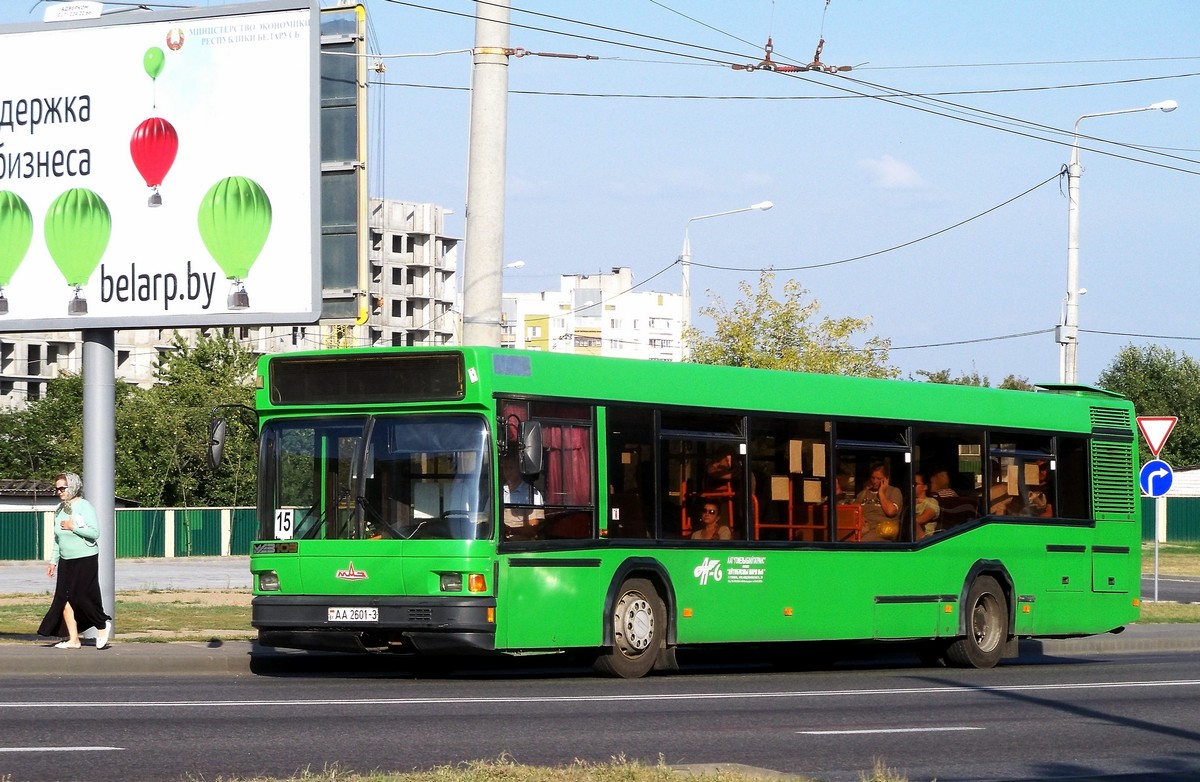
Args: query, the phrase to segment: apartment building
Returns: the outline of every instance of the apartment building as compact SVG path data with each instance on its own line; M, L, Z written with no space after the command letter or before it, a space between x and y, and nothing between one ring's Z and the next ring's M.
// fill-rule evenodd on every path
M610 273L561 275L559 290L536 293L504 293L502 301L502 346L517 348L670 361L680 361L683 352L682 333L683 298L680 294L635 290L632 269L615 266Z

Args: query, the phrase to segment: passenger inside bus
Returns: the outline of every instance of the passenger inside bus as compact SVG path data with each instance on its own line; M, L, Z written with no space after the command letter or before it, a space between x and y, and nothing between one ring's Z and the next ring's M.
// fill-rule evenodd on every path
M915 538L919 540L924 537L935 533L938 528L938 522L941 512L939 502L928 494L928 486L924 475L919 472L914 474L914 491L913 500L915 519Z
M936 530L943 531L951 529L979 515L975 498L961 492L952 486L949 471L939 466L934 466L929 473L929 493L939 504L939 513Z
M891 525L885 525L884 522L899 522L903 508L903 497L899 489L891 485L887 465L882 462L872 464L867 486L856 496L856 503L862 505L863 527L861 540L865 542L875 542L896 539L896 535L884 536Z
M691 538L695 540L730 540L732 536L729 526L723 520L719 507L714 502L704 502L700 516L701 526L692 533Z
M500 458L502 475L503 513L506 539L528 540L537 538L540 524L544 518L544 512L541 508L545 503L538 488L526 480L520 471L518 448L510 447L505 455Z
M1036 463L1037 483L1028 486L1029 495L1027 505L1027 509L1030 515L1042 517L1050 517L1054 515L1053 506L1050 499L1052 495L1051 476L1048 460L1040 460Z

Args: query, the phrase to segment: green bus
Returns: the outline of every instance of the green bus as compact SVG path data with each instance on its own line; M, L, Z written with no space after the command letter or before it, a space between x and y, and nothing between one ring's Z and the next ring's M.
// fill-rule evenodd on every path
M602 673L629 678L674 668L679 647L740 644L798 666L823 641L917 641L924 657L962 666L989 667L1016 652L1017 639L1115 633L1139 616L1140 530L1134 410L1127 399L1083 386L1045 386L1031 392L486 348L367 348L264 356L258 366L256 409L260 427L259 538L252 544L253 622L262 644L283 648L368 651L440 658L459 654L587 654Z

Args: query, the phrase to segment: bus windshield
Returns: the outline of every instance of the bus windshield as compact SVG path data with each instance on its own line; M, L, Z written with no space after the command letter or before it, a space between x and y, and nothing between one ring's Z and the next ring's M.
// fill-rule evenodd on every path
M491 474L487 425L481 416L461 415L423 415L277 420L264 426L261 456L260 517L268 527L260 531L264 539L482 539L491 537Z

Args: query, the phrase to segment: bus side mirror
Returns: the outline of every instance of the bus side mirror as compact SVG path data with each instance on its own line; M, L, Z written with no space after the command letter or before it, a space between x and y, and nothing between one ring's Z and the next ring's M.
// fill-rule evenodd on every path
M216 405L213 409L210 418L207 459L210 468L215 471L221 463L227 432L227 422L225 418L217 415L220 410L233 410L250 415L252 421L256 419L257 413L253 408L237 403Z
M208 447L208 462L210 469L215 471L221 463L226 435L227 421L223 418L215 418L210 421Z
M542 423L535 421L522 421L519 428L519 468L522 475L527 477L539 475L543 470Z

